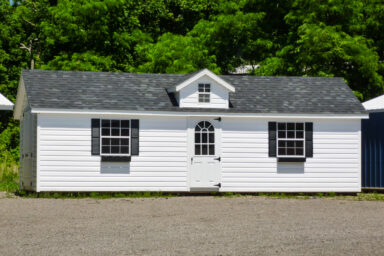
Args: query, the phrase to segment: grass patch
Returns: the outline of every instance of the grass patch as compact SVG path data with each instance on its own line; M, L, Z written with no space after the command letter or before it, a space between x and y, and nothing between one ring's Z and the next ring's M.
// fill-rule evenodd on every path
M20 190L15 191L16 196L27 198L75 199L89 198L98 199L125 198L164 198L186 196L212 196L218 198L222 198L229 197L227 198L242 197L261 197L277 199L299 199L304 200L326 198L338 200L365 201L384 201L384 194L376 193L358 193L355 195L341 194L332 192L328 193L240 193L230 192L194 193L180 193L158 192L80 192L31 192Z
M159 192L148 192L150 191L144 192L41 192L39 193L35 192L21 191L17 191L15 194L18 196L28 198L42 198L65 199L78 199L87 198L100 199L123 198L165 198L178 196L178 194Z
M246 196L257 197L273 198L278 199L305 199L303 200L312 199L327 198L331 199L342 200L365 201L384 201L384 193L371 192L367 192L357 193L354 195L347 193L337 193L333 192L321 193L275 193L271 192L265 193L262 192L258 193L237 193L229 192L217 193L218 192L210 194L216 197L242 197Z
M18 168L18 164L10 161L6 158L0 163L0 191L10 192L12 193L16 192L19 188L18 179L19 181Z
M373 192L371 193L358 193L357 197L356 195L356 200L363 201L384 201L384 193L381 193Z

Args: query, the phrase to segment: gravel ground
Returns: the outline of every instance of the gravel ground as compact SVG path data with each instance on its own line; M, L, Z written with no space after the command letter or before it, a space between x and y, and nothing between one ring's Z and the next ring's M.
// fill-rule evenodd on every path
M189 255L384 255L384 202L356 201L347 201L331 199L278 199L259 197L247 197L223 198L203 197L190 197L119 199L32 199L6 198L0 199L0 255Z

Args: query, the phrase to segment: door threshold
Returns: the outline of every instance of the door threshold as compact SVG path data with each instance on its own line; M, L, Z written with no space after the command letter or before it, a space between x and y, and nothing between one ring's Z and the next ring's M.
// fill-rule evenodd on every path
M190 190L192 192L217 192L219 191L219 187L191 187Z

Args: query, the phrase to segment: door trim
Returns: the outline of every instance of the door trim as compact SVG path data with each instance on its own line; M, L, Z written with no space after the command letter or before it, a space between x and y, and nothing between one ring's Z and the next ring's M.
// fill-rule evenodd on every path
M216 145L215 148L216 157L221 157L222 153L221 144L222 146L222 121L214 120L218 117L205 117L187 117L187 185L188 189L192 192L211 192L220 191L220 187L201 187L203 188L195 187L191 187L192 160L194 156L194 130L196 125L201 121L209 121L214 125L215 129L215 133L217 133L217 138L218 138L215 142ZM222 163L220 160L219 165L220 170L219 175L219 179L218 183L221 183L222 175Z

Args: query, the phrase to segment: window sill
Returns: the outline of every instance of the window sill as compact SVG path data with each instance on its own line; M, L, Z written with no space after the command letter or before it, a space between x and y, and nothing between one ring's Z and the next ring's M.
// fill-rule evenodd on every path
M104 162L131 162L131 156L101 156L101 161Z
M278 157L278 162L306 162L306 158L304 157L300 158L302 157L299 158L291 157Z

